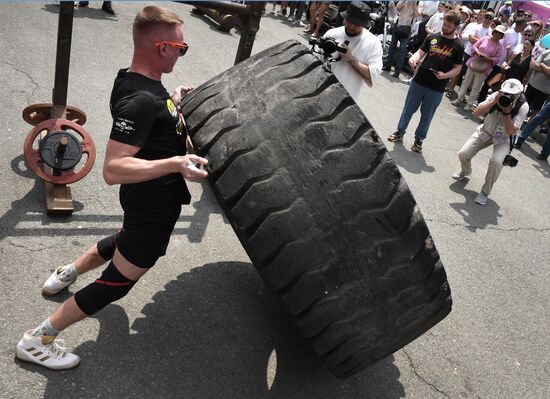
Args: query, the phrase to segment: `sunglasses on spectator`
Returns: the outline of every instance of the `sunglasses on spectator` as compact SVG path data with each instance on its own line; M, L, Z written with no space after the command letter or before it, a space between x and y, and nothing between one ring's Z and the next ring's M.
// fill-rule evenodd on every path
M493 16L489 15L485 15L485 18L488 19L492 20L493 18Z
M185 43L179 43L168 41L162 41L155 43L155 47L159 47L163 45L167 45L174 48L178 48L179 50L179 55L180 57L186 54L186 53L188 49L188 45Z

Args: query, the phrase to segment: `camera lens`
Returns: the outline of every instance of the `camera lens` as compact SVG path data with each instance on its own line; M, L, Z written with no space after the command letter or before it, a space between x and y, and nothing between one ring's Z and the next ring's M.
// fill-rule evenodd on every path
M510 106L513 100L512 96L508 94L504 94L499 98L498 103L501 107L506 107Z

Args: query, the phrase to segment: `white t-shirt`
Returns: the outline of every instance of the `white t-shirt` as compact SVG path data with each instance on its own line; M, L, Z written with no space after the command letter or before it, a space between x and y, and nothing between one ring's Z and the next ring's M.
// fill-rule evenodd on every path
M439 12L432 15L426 25L426 28L430 29L435 35L435 33L439 33L441 32L444 20L444 13Z
M325 33L324 37L333 37L340 46L346 41L349 41L348 47L354 57L360 62L368 65L373 85L380 75L383 64L382 58L383 52L381 44L379 39L366 29L363 29L360 35L353 37L347 36L345 32L345 27L340 27L329 30ZM346 89L356 103L360 104L361 97L367 95L366 91L368 87L363 77L346 62L338 61L331 64L332 71L340 82ZM339 56L335 52L332 56L336 58Z
M469 23L464 30L461 36L461 40L462 40L465 51L468 55L471 55L472 48L472 44L469 41L469 37L470 35L474 35L478 28L483 26L477 23Z
M427 16L431 16L437 12L438 4L440 4L436 1L420 1L418 6L421 13L422 14Z

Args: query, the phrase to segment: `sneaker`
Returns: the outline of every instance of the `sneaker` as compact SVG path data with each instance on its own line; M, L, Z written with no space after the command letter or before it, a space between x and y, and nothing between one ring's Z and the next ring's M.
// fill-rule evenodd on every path
M486 205L488 198L488 197L485 193L481 192L480 192L477 196L474 201L478 204L481 205Z
M453 179L458 181L462 180L466 178L466 175L462 174L462 172L460 171L456 171L452 176Z
M539 154L538 154L536 158L539 160L547 161L546 160L548 159L548 155L545 155L541 153Z
M59 275L62 271L64 266L60 266L54 271L46 281L43 286L42 291L43 295L52 296L56 294L63 289L67 287L76 281L76 279L66 282L60 280Z
M464 109L465 112L471 112L473 109L472 105L468 104L466 104L463 109Z
M422 153L422 141L420 140L415 139L413 146L412 145L411 150L418 153Z
M40 365L50 369L58 370L74 368L80 363L80 358L76 355L68 351L64 347L60 345L61 341L56 341L54 336L41 336L35 337L31 335L29 330L24 335L18 343L16 347L16 357L20 360Z
M309 24L308 24L305 22L301 20L299 22L300 27L307 27L309 31Z
M461 105L462 103L462 99L456 98L458 99L456 99L452 101L451 102L452 105L457 106Z
M393 133L388 137L388 141L393 142L399 142L403 141L403 138L404 134L399 131L397 131Z
M395 78L399 78L400 72L398 71L393 71L395 72L391 75Z
M275 15L276 11L275 13L275 9L272 9L270 12L271 15Z
M386 65L382 67L382 71L383 71L387 72L391 70L391 66L390 65Z
M290 16L286 19L291 23L293 23L295 20L294 16L290 15L292 16Z

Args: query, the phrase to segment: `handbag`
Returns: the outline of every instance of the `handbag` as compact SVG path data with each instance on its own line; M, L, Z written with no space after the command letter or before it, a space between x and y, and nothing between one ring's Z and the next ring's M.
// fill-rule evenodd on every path
M496 74L487 82L487 86L488 84L489 88L493 88L495 86L500 85L500 84L504 79L505 74L502 72L500 72Z
M482 60L481 58L477 57L475 57L470 64L469 68L474 72L480 73L481 72L485 72L485 71L487 67L487 63Z

